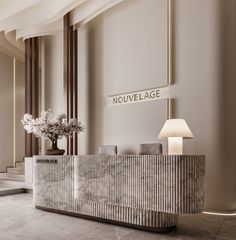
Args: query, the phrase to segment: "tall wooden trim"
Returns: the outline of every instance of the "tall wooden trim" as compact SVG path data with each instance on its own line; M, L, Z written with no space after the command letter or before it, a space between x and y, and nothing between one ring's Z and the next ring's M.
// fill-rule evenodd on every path
M67 120L78 117L77 108L78 95L77 90L78 83L77 82L77 30L73 31L73 26L70 26L69 19L69 13L64 16L64 29L63 31L64 41L64 94L65 104L67 116ZM74 134L73 137L67 139L67 154L69 155L78 154L77 146L78 142L78 138L77 134Z
M30 68L30 58L31 52L30 54L31 48L30 49L31 43L31 39L27 39L26 41L25 39L25 111L26 113L31 109L31 105L30 92L31 86L30 75L31 77ZM27 134L25 131L25 156L28 157L32 156L32 134Z
M63 29L63 59L63 63L64 85L64 103L66 111L67 117L67 121L69 118L69 90L68 86L69 78L69 13L64 16ZM67 139L67 147L66 151L68 155L69 152L69 139Z
M74 106L73 110L74 114L74 118L77 118L78 120L78 36L77 38L78 34L77 28L73 33L73 80L74 84L72 85L74 86L73 89L74 93L73 94L73 102L74 102L73 106ZM75 147L74 154L77 155L78 153L78 135L76 132L75 137Z
M70 119L74 117L73 106L74 102L73 101L74 93L73 89L74 85L73 73L73 43L74 45L73 39L74 41L73 34L73 27L70 27L69 30L69 38L70 42L69 49L69 54L70 60L69 58L70 66L69 73L70 77L69 82L69 117ZM69 139L70 154L74 154L74 136Z
M33 115L33 117L38 117L39 111L39 92L38 94L39 88L39 42L38 38L32 38L25 40L25 112ZM27 134L26 132L25 139L25 155L26 157L30 157L34 155L38 155L39 151L39 144L38 139L33 136L32 134Z

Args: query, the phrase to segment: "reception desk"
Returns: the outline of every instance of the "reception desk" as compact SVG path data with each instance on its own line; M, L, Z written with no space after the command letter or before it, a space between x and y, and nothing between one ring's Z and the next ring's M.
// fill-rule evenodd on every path
M34 203L36 208L51 211L113 223L152 231L163 232L167 232L177 225L177 214L191 214L200 213L204 207L204 192L205 158L203 155L135 155L113 156L89 155L91 156L35 156L34 187Z

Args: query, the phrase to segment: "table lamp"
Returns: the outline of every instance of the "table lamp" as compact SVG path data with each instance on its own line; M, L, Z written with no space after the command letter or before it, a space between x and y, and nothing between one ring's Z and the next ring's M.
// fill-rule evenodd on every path
M160 133L158 138L160 139L164 138L168 138L168 155L182 155L183 153L183 138L188 139L193 138L193 135L186 122L184 119L170 119L166 121Z

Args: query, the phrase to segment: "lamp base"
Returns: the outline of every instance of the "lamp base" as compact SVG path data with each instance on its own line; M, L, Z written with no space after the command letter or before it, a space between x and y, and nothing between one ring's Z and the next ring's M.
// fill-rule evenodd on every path
M181 137L169 137L168 140L168 155L182 155L183 153L183 138Z

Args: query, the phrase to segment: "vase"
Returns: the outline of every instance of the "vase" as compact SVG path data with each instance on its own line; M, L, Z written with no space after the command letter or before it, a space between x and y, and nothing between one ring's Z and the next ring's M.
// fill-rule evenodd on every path
M52 145L51 149L47 149L46 151L46 155L63 155L65 152L65 150L61 149L58 148L57 143L57 139L55 140L51 140L52 144Z

